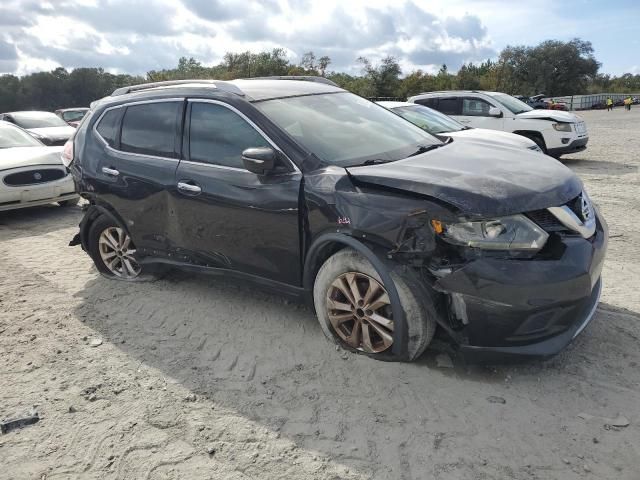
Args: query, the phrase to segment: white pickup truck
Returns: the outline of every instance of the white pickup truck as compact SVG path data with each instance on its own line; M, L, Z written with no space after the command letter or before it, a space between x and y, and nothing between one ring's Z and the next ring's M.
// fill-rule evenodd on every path
M420 94L410 97L408 101L432 108L452 117L462 124L472 127L498 130L520 134L533 140L546 153L557 158L564 154L579 152L585 149L589 139L585 123L582 118L570 112L551 110L535 110L525 103L509 95L498 92L476 91L440 91Z

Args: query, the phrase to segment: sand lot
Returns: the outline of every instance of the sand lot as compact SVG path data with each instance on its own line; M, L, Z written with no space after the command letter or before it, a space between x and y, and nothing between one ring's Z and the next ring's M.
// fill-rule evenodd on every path
M174 273L154 283L126 284L102 279L79 247L67 247L81 217L80 208L45 207L0 214L0 417L10 417L36 407L41 417L39 423L0 436L0 479L542 479L640 479L640 109L612 111L584 112L591 138L587 151L565 158L565 163L579 174L609 223L611 237L605 269L603 299L591 324L565 352L550 361L519 366L479 367L456 363L453 369L437 365L438 344L415 364L389 364L338 351L324 337L310 309L216 278Z

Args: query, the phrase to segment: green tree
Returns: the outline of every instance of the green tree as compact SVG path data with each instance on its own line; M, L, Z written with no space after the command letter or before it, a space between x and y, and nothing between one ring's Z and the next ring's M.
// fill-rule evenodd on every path
M398 93L401 82L399 78L402 72L399 64L395 57L391 56L386 56L378 65L373 66L367 58L359 56L358 60L362 65L364 76L370 82L374 92L374 97L395 97Z

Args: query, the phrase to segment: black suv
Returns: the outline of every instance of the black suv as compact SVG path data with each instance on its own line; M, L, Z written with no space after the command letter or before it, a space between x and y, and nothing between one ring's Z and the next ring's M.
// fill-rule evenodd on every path
M230 81L183 81L127 87L94 104L65 150L80 193L91 202L72 244L81 244L101 273L110 278L133 281L155 275L163 265L201 272L223 273L311 301L325 334L343 347L388 360L413 360L425 350L438 326L467 352L486 355L547 356L557 353L587 325L596 307L601 287L600 276L607 240L606 226L573 173L557 161L532 152L451 141L443 142L384 108L341 89L325 79L253 79Z

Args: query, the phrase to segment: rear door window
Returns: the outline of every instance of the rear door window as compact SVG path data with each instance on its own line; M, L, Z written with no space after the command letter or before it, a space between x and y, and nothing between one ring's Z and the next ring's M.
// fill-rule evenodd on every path
M192 102L191 107L189 141L189 159L193 161L243 169L242 153L246 148L265 147L270 146L263 136L241 116L228 108L221 105L202 102Z
M120 146L120 150L133 153L170 158L177 158L176 142L178 129L183 104L179 101L160 102L128 106L123 116Z
M446 98L439 98L437 109L441 112L447 115L461 115L461 103L460 98L452 97L448 97Z

